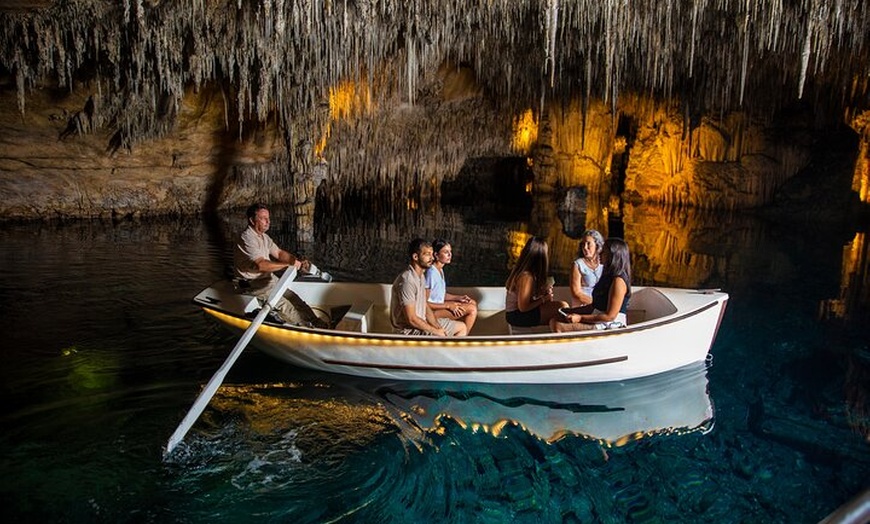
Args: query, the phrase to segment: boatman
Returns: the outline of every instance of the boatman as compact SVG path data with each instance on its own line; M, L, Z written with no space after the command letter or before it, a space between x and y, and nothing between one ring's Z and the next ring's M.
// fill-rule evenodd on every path
M396 333L413 335L464 336L468 334L466 324L447 318L437 318L427 302L426 294L425 271L435 262L432 244L420 238L416 238L409 243L408 252L409 266L395 280L392 285L390 309L391 323Z
M310 269L310 262L280 248L266 233L270 226L270 213L265 205L257 203L250 206L246 212L248 226L240 235L234 247L234 270L237 289L242 293L257 297L264 304L279 279L273 273L292 266L305 273ZM328 323L317 316L308 304L292 291L286 290L283 298L279 300L274 310L281 319L289 324L322 328L328 327Z

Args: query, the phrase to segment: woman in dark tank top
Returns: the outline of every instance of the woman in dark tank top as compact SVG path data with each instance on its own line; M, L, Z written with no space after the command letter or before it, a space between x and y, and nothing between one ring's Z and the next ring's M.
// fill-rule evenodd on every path
M559 332L589 329L594 329L599 324L621 323L624 327L627 323L626 316L631 294L631 279L630 256L628 246L622 239L610 238L605 241L601 254L601 262L604 266L602 277L592 291L593 304L593 311L588 314L567 313L559 320L554 319L550 324L553 331Z

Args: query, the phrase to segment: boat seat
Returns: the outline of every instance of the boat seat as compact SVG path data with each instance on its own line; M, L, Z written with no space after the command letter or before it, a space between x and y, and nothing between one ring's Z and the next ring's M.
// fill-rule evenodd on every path
M373 303L370 301L361 301L363 302L353 303L347 311L337 323L335 326L335 330L358 332L363 333L367 333L372 321L372 315Z
M547 333L551 332L549 325L543 325L527 327L511 326L513 325L508 324L508 331L510 335L530 334Z
M646 320L647 315L647 311L644 309L628 309L626 315L627 324L630 325L640 323Z

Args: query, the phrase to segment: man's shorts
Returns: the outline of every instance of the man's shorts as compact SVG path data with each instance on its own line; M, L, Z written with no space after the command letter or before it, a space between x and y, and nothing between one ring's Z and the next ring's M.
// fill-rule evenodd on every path
M439 324L445 331L448 336L455 336L460 327L460 322L446 318L438 318ZM417 335L421 336L430 334L414 328L407 328L400 331L401 334L410 335Z

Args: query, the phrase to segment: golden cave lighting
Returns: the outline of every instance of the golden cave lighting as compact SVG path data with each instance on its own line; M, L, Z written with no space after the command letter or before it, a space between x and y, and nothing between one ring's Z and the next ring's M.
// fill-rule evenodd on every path
M841 276L843 282L848 282L852 276L859 274L861 270L862 253L864 252L865 236L864 232L858 232L850 243L844 247L843 258L843 272Z
M315 158L319 161L324 160L323 152L325 149L328 139L331 134L331 122L327 122L323 133L320 139L315 146Z
M853 178L852 188L859 196L861 202L870 203L870 138L865 138L861 140Z
M851 311L861 301L862 287L863 275L865 274L867 261L864 233L858 232L851 242L844 246L842 256L842 263L840 293L839 298L823 300L820 304L819 311L819 319L848 319Z
M526 232L518 231L508 231L508 268L512 268L518 260L523 248L532 235Z
M533 144L536 143L538 135L538 123L535 119L531 109L528 109L519 116L514 119L513 126L513 131L512 146L515 151L525 154L529 153Z
M322 135L315 147L315 155L318 160L323 159L323 154L332 129L332 123L341 120L349 120L356 115L366 112L371 109L371 92L367 85L351 81L344 81L337 86L329 88L329 118Z

